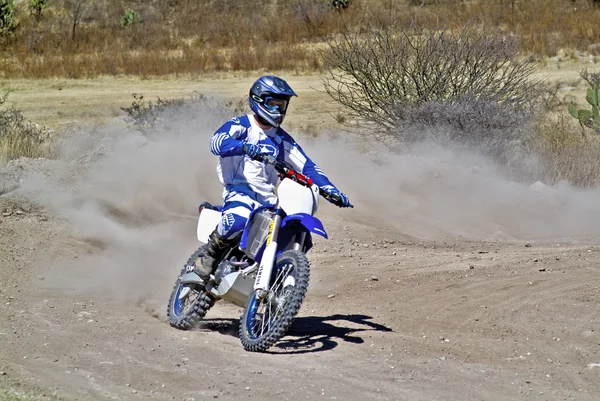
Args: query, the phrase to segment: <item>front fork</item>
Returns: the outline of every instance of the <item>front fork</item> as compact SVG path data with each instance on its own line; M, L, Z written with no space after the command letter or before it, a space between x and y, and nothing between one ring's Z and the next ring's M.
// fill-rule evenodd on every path
M262 299L268 294L269 285L274 264L277 248L278 247L277 240L280 226L283 219L279 210L277 210L269 229L269 233L267 237L265 250L264 250L254 285L254 289L257 293L257 298Z

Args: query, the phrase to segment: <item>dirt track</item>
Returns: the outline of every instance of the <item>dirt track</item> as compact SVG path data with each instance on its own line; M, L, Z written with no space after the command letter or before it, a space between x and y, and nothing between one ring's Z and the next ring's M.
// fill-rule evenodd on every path
M240 309L219 303L199 331L182 332L171 329L165 321L163 306L171 283L165 283L148 301L105 299L100 293L78 294L45 287L48 259L67 264L91 251L88 245L71 237L56 219L22 200L17 203L25 213L2 218L0 225L2 296L0 359L3 385L35 390L64 399L219 399L458 400L504 400L527 399L554 400L598 400L600 368L587 366L600 361L597 299L600 291L600 248L587 245L520 243L449 241L415 241L393 230L374 227L366 218L358 221L350 214L328 208L323 220L333 239L319 242L312 253L313 273L310 293L289 336L268 354L245 353L236 337ZM166 267L165 277L175 276L179 266ZM2 208L14 206L8 194L2 198ZM192 220L180 225L193 231Z
M219 188L214 185L214 158L206 156L206 140L194 131L209 124L195 121L192 134L147 144L126 135L114 150L105 142L98 148L83 149L64 166L42 161L26 161L36 175L20 184L22 188L0 196L0 210L12 213L0 218L0 362L0 386L68 400L140 399L173 400L229 399L270 400L600 400L600 354L598 298L600 290L600 193L563 188L535 190L503 180L480 159L437 151L388 160L388 165L351 157L335 142L305 139L305 147L358 206L353 210L339 210L325 204L319 212L331 240L318 240L309 257L313 266L308 296L289 335L267 354L245 353L236 335L240 308L217 303L198 331L178 332L167 324L164 312L173 281L186 257L196 248L194 211L199 200L218 200ZM0 171L0 191L12 191L20 180Z

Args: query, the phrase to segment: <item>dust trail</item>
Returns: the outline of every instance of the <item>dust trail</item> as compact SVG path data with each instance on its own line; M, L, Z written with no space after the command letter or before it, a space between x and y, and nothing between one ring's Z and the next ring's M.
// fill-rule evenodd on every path
M152 132L148 137L127 130L120 124L112 124L97 131L80 130L64 144L61 161L53 163L52 170L37 169L22 179L20 191L51 209L66 223L73 236L88 243L94 250L91 254L82 256L65 267L63 259L54 261L55 269L45 282L51 288L80 292L97 291L116 297L165 299L185 259L196 249L195 230L199 202L207 200L218 203L221 195L221 188L216 178L216 159L209 151L208 141L213 130L222 124L225 117L217 112L210 112L172 116L172 124Z
M508 178L501 167L488 158L461 148L445 148L429 143L417 144L404 154L391 154L382 149L361 155L339 140L311 142L312 153L340 187L346 190L357 205L356 212L367 214L382 225L395 227L403 233L425 239L461 236L473 240L574 240L593 241L600 238L600 189L576 189L565 182L550 187L540 183L516 182Z
M72 234L89 242L94 251L65 266L65 260L54 260L55 271L46 282L49 286L78 292L97 291L112 296L164 301L181 265L196 247L195 230L197 205L204 200L219 202L221 191L215 172L216 158L209 153L209 136L226 118L226 112L211 112L173 115L168 125L146 137L128 131L120 124L107 125L99 130L80 132L65 145L61 162L47 162L51 169L32 173L23 178L20 190L53 210L67 223ZM600 236L600 191L575 189L566 184L536 189L507 179L498 166L482 156L458 149L440 148L430 144L420 144L401 156L381 151L361 152L349 139L307 138L292 132L308 153L340 188L348 193L357 208L343 213L349 225L356 216L367 217L376 225L396 228L399 232L425 239L461 236L476 240L595 238ZM329 219L324 213L337 216L337 211L324 206L320 218ZM343 235L332 231L331 236Z

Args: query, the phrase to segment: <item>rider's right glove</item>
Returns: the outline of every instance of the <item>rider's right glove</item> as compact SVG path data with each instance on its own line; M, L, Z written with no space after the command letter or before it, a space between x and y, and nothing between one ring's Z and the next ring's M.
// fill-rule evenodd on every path
M274 157L277 155L277 145L268 139L264 139L258 144L245 143L243 148L246 155L253 159L260 155L268 155Z
M322 187L321 186L321 190L328 194L333 196L332 198L328 198L329 201L340 207L349 207L353 208L354 206L351 204L347 195L340 191L333 185L326 185Z
M257 156L262 153L261 147L259 145L246 143L244 146L244 151L246 155L253 159Z

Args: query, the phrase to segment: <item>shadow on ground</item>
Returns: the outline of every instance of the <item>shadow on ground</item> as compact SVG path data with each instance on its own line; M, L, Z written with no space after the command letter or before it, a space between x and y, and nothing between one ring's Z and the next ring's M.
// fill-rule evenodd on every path
M363 334L369 331L392 332L392 329L384 325L371 321L372 317L367 315L354 314L350 315L339 314L328 316L306 316L296 318L292 326L285 337L271 348L268 353L298 354L327 351L336 348L340 341L356 344L364 344ZM214 331L231 336L238 337L239 319L206 319L200 324L199 329L205 331Z

